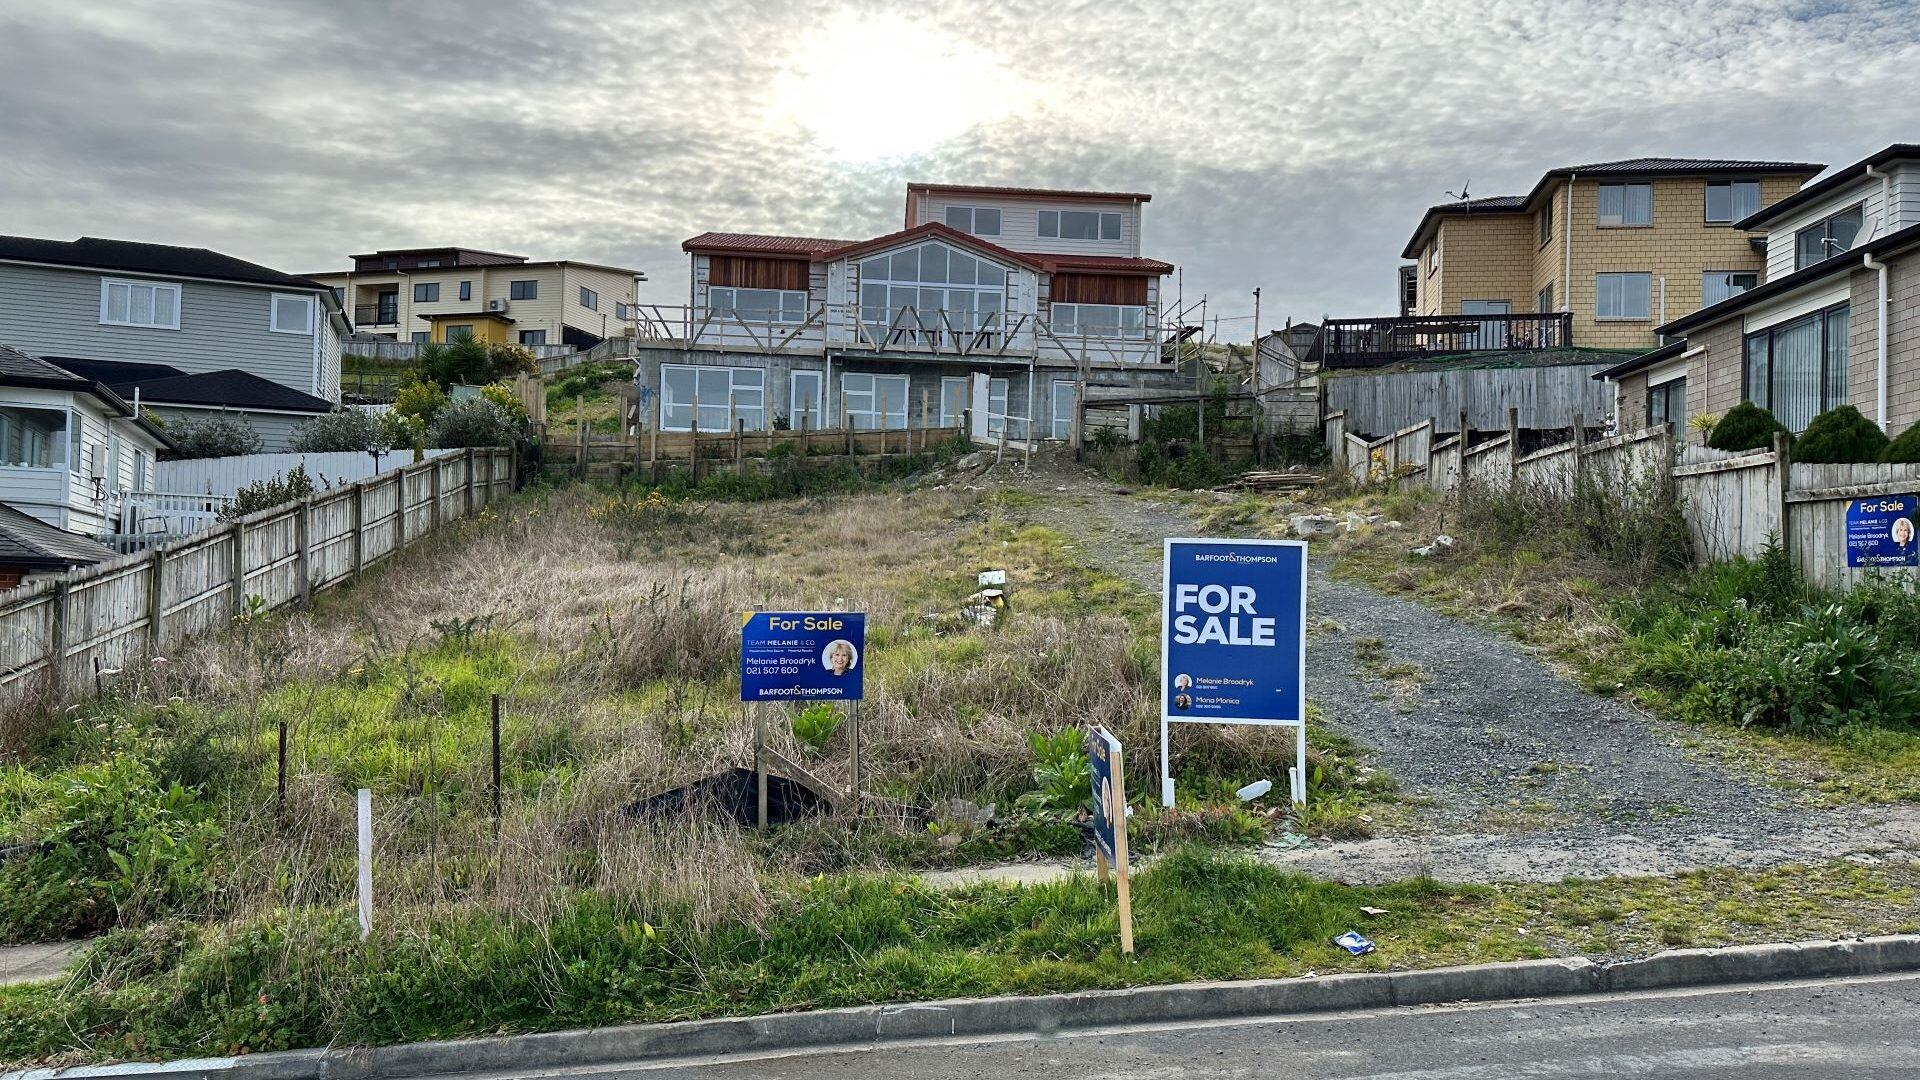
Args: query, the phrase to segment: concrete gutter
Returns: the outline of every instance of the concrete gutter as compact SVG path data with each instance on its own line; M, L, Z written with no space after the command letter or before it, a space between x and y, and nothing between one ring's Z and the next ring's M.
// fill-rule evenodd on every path
M1602 964L1580 957L1411 971L1148 987L1045 996L950 1000L358 1049L312 1050L187 1061L8 1072L0 1080L113 1077L131 1080L373 1080L450 1073L514 1073L529 1071L937 1038L1059 1032L1073 1029L1293 1015L1319 1012L1723 985L1920 970L1920 934L1859 939L1669 951L1641 960Z

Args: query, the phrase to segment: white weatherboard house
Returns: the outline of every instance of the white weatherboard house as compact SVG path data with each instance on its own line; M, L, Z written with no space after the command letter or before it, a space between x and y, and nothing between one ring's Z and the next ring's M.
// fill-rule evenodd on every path
M656 394L649 422L666 431L688 431L697 419L700 430L839 427L899 429L927 422L954 427L971 408L977 435L1068 439L1080 386L1139 386L1142 373L1171 373L1162 363L1162 280L1174 267L1140 254L1145 193L915 183L908 186L903 229L861 241L712 231L683 242L691 261L688 307L670 313L654 306L638 312L635 333L679 352L642 358L640 385Z
M116 364L163 379L212 375L189 385L176 381L164 388L179 408L199 411L228 409L254 424L269 441L284 440L288 414L310 415L317 406L337 404L340 394L340 341L348 327L333 291L317 283L210 250L85 237L72 242L0 235L0 342L55 362ZM270 384L298 396L263 392L257 383ZM140 379L101 380L128 386Z

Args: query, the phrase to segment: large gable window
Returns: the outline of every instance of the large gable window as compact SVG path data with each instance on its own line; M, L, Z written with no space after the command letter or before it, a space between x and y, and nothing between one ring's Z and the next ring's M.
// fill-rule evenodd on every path
M1800 230L1796 234L1796 270L1822 262L1851 248L1863 226L1863 207L1857 205L1829 217L1814 225Z
M101 324L178 330L180 326L180 285L108 279L102 279L100 318Z
M762 430L765 426L765 373L763 369L709 366L667 365L662 364L661 431L689 431L693 422L696 399L700 431L712 432L730 431L736 421L743 421L747 430Z
M802 291L759 289L714 286L708 290L709 309L715 314L747 322L799 324L806 319L807 293Z
M1038 211L1037 232L1040 237L1074 240L1119 240L1121 236L1121 214L1113 212L1054 210Z
M1847 394L1848 334L1848 305L1842 304L1746 336L1744 398L1767 409L1793 432L1802 431L1818 414L1846 402Z
M928 242L863 260L859 264L861 320L875 337L935 335L951 331L1004 330L1001 318L1008 274L1002 266L939 242Z

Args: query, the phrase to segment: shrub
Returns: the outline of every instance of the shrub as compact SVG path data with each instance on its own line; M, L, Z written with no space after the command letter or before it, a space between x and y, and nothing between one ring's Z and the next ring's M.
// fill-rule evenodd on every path
M291 441L291 450L304 453L347 452L364 452L389 449L391 445L385 441L380 420L370 413L359 409L345 408L311 420L304 424Z
M496 402L484 397L474 397L448 403L427 425L427 442L439 448L490 447L511 446L525 434L525 421L511 415Z
M164 430L175 445L169 456L175 459L189 459L233 456L257 453L262 449L262 440L252 427L236 417L214 416L201 420L185 419L168 422Z
M439 386L430 382L412 381L403 385L396 393L392 412L402 417L419 421L422 426L431 422L448 403L448 396Z
M1920 422L1907 429L1889 443L1883 452L1880 461L1891 463L1920 463Z
M1463 487L1458 498L1462 520L1503 547L1584 554L1596 577L1624 584L1640 583L1692 565L1691 538L1672 477L1664 468L1629 474L1599 468L1583 473L1570 494L1549 486L1526 484L1491 486L1474 484Z
M388 410L378 416L380 444L395 450L408 450L423 449L426 444L426 422L415 416L404 415L395 410Z
M497 382L486 385L482 391L482 396L498 405L524 426L531 420L524 404L510 386L505 383Z
M1052 733L1032 732L1029 736L1029 746L1034 756L1033 779L1036 788L1020 796L1016 801L1017 806L1050 814L1071 816L1091 805L1091 767L1085 752L1083 729L1069 726Z
M455 384L483 385L503 380L520 373L535 374L539 370L533 353L524 347L503 343L482 343L469 339L447 343L426 345L419 352L419 370L424 377L443 389Z
M49 940L100 932L114 925L181 908L203 895L209 852L218 835L209 809L193 790L160 782L146 762L125 754L98 764L80 765L49 784L43 800L24 819L25 838L37 844L32 854L0 866L0 940Z
M252 513L302 498L313 493L315 488L303 466L297 465L283 474L244 486L237 492L234 502L221 510L220 517L228 521L236 520Z
M1816 416L1794 444L1793 460L1811 463L1859 463L1879 461L1890 444L1889 439L1876 425L1869 421L1852 405L1841 405Z
M1771 446L1775 432L1787 433L1791 441L1791 432L1769 412L1750 402L1742 402L1725 413L1716 424L1708 441L1708 446L1725 451L1734 452L1767 448Z

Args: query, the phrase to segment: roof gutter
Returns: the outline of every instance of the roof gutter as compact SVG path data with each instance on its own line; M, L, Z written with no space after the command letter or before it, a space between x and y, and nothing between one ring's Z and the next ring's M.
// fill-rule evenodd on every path
M1863 254L1863 266L1877 273L1876 334L1876 422L1884 433L1889 433L1888 392L1888 336L1889 268L1885 262L1878 260L1870 251ZM1883 222L1891 216L1891 175L1872 164L1865 168L1865 175L1882 180L1882 196L1881 215Z

